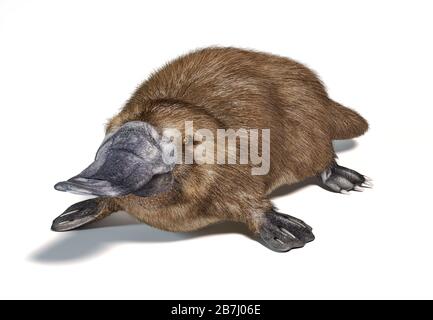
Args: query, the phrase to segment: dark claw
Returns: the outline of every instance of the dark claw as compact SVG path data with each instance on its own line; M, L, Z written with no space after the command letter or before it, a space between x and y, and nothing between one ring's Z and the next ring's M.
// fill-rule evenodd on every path
M354 170L341 166L336 165L334 168L336 174L341 176L345 178L351 182L351 183L356 185L360 185L366 181L365 177L361 174L357 172Z
M280 252L286 252L292 249L302 247L307 243L313 241L315 238L312 232L312 228L300 219L273 211L266 213L260 232L260 235L266 246L272 250Z

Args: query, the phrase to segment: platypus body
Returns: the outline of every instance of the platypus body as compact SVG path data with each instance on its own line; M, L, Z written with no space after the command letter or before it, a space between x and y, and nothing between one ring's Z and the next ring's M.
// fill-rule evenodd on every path
M269 248L276 251L285 251L303 246L314 239L312 228L299 219L275 211L269 199L269 194L279 186L292 184L314 176L320 177L327 190L343 193L369 185L367 178L353 170L337 165L332 140L353 138L362 135L368 128L368 124L359 114L330 99L322 83L312 71L293 60L269 54L233 48L206 48L183 56L171 62L155 73L139 87L120 112L109 121L104 141L99 149L94 162L80 174L55 186L58 190L98 196L71 206L53 222L52 230L66 231L103 218L116 211L124 210L142 222L163 230L182 232L194 230L224 220L243 222ZM188 134L185 129L185 122L193 122L194 129L206 128L216 135L218 129L269 129L270 165L267 174L252 175L252 161L243 164L175 163L165 160L173 151L170 134L174 130L180 133L186 154L187 147L194 149L206 142Z

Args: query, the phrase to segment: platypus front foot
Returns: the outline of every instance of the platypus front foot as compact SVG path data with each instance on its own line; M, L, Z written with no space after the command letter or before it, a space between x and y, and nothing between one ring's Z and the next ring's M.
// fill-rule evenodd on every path
M262 222L260 229L260 236L266 246L272 250L280 252L286 252L295 248L301 248L307 243L313 241L315 238L312 232L312 228L302 221L294 217L276 212L273 209L272 211L265 213Z
M100 216L101 212L100 203L101 205L101 199L95 198L76 203L68 208L59 216L53 221L51 228L54 231L68 231L79 227L89 223L95 220Z
M354 170L341 166L334 162L330 167L321 174L322 181L327 188L331 191L344 194L348 194L349 191L363 191L364 188L368 188L372 187L372 183L371 179L359 173Z

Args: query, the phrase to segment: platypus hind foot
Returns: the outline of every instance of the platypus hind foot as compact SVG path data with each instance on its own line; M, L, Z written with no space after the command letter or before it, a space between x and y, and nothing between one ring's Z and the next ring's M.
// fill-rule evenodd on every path
M260 236L266 246L272 250L280 252L286 252L292 249L302 247L307 243L314 240L314 236L312 232L312 228L302 221L294 217L276 212L273 209L272 211L265 213L260 229Z
M373 185L371 179L351 169L341 166L340 167L335 161L330 167L321 174L322 181L328 190L339 193L346 194L350 191L362 191L366 188L371 188Z

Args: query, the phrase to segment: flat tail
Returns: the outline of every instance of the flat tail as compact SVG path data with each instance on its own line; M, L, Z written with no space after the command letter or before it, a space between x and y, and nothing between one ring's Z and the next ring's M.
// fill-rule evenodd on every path
M367 121L360 115L355 111L343 106L337 102L331 101L330 110L331 114L330 121L330 126L332 139L337 140L351 139L363 135L367 131L369 126Z

